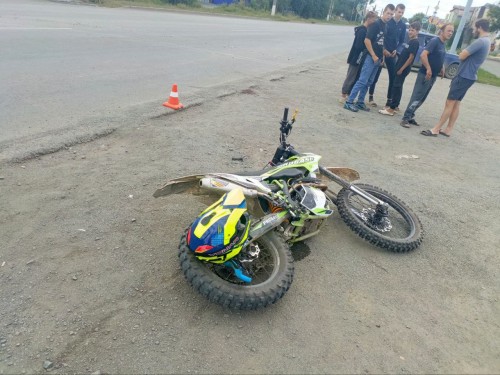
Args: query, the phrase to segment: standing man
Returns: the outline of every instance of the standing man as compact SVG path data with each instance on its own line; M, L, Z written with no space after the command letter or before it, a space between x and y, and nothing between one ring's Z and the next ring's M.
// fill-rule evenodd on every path
M402 20L405 10L405 4L397 4L394 15L387 23L386 30L386 34L384 42L384 48L385 64L387 68L389 80L387 99L385 107L389 107L392 94L392 87L396 73L395 66L399 55L402 51L406 32L406 25ZM374 92L382 69L382 67L380 67L369 90L369 105L373 107L377 106L373 99Z
M452 37L454 30L454 26L449 23L445 23L440 29L439 35L428 42L420 56L422 64L417 76L411 98L401 121L400 125L406 128L408 124L419 125L414 118L416 110L423 104L434 84L438 73L443 79L444 75L443 63L445 56L445 42Z
M399 106L402 95L403 86L405 79L409 74L415 57L418 51L419 47L418 34L421 28L420 22L414 22L409 26L408 33L409 39L407 44L405 44L401 53L397 61L395 69L396 73L393 83L392 92L391 91L392 98L388 100L389 105L382 109L378 112L385 115L393 116ZM406 127L410 127L410 125L406 125Z
M358 76L361 65L363 65L364 59L366 55L366 48L364 42L367 32L367 28L376 21L378 17L377 13L372 11L368 11L364 19L364 23L362 25L354 27L355 37L346 62L349 64L347 75L343 84L340 102L344 104L353 87Z
M385 8L381 18L368 27L367 35L364 41L367 51L367 55L361 69L360 75L344 105L344 108L357 113L359 109L369 111L364 102L366 94L377 72L383 61L384 39L386 28L386 23L393 17L395 8L393 4L388 4ZM353 102L357 99L356 103Z
M474 36L478 39L465 49L458 55L461 61L458 72L452 81L450 87L444 110L438 123L430 130L421 131L421 134L428 136L437 136L438 133L449 138L459 114L459 109L461 101L464 97L467 91L474 83L477 79L477 73L480 67L485 60L490 50L489 27L489 21L485 19L480 19L475 22L474 29ZM445 131L441 131L442 126L448 121Z
M386 51L385 64L386 64L389 80L387 95L386 107L390 106L391 102L393 85L396 74L396 63L398 59L398 55L397 54L402 52L406 31L406 25L402 20L405 10L405 5L401 4L397 4L394 16L387 24L387 34L384 43Z

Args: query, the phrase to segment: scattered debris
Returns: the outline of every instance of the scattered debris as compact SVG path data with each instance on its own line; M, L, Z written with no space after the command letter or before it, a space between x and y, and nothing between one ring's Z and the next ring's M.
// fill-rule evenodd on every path
M45 360L43 363L43 368L46 370L50 369L54 366L53 362L49 361L50 360Z
M394 156L398 159L419 159L419 156L417 155L408 155L403 154L399 155Z

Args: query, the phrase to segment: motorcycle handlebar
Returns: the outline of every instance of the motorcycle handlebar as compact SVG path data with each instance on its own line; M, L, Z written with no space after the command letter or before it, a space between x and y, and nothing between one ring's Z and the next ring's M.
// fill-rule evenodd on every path
M285 107L284 112L283 118L282 122L285 123L289 122L288 121L288 116L289 108L287 107Z

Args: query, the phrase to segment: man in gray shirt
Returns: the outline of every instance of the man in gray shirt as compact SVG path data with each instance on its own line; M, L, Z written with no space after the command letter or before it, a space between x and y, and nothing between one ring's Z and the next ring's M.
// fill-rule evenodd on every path
M478 39L460 53L459 58L461 61L457 75L452 81L450 87L444 110L438 122L433 129L421 131L421 134L427 136L436 136L440 134L449 138L459 114L459 109L461 101L464 97L467 91L474 83L477 79L477 72L489 53L490 45L489 32L489 21L485 19L480 19L475 22L474 29L474 36ZM448 123L444 130L440 130L447 121Z

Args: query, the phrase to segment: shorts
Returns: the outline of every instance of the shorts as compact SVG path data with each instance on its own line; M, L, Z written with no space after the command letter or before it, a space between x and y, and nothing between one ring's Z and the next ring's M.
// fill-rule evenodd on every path
M461 101L464 97L469 88L473 85L475 81L467 79L457 75L458 76L454 77L450 85L450 88L447 99L450 100Z

